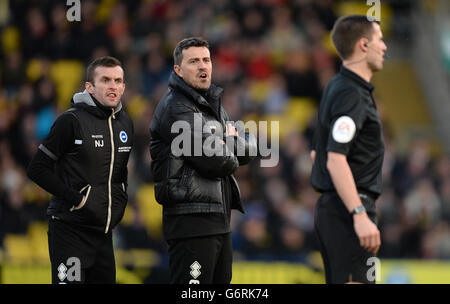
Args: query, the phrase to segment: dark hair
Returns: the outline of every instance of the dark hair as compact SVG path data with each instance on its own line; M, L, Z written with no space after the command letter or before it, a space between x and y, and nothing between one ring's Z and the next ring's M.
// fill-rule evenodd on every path
M94 81L94 73L96 68L100 66L105 67L113 67L118 66L122 67L121 62L117 59L113 57L109 56L106 56L95 59L93 62L91 62L87 68L86 77L86 81L89 82L93 83Z
M207 41L200 37L189 37L191 38L186 38L180 41L175 48L173 53L174 63L176 65L180 65L183 57L182 52L183 50L188 48L191 47L205 47L209 49L209 44Z
M368 38L370 42L371 38L373 29L373 22L380 23L377 21L369 21L367 16L361 15L349 15L340 17L335 23L332 30L331 34L331 38L334 45L340 57L344 60L348 58L353 54L355 43L360 39L364 37Z

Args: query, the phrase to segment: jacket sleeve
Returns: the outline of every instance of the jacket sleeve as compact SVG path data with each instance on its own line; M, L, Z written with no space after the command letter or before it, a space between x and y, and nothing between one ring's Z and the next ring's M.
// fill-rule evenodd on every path
M56 120L51 129L49 134L44 140L33 157L27 169L27 176L39 186L54 196L62 198L67 201L76 205L81 202L83 195L77 191L70 188L61 181L54 171L54 166L59 157L66 151L67 151L74 141L74 128L73 124L78 121L71 115L65 115L63 114Z
M239 166L246 165L257 156L257 141L255 137L252 133L238 130L238 136L229 136L225 139L228 146L238 158Z
M361 98L358 92L354 90L345 90L336 96L330 109L330 118L327 124L330 130L327 145L327 151L348 155L358 134L362 127L367 116L367 107L361 100Z
M233 173L239 165L238 159L225 143L222 132L219 137L216 133L203 132L205 121L202 117L201 113L196 113L194 109L182 104L175 104L170 107L169 119L166 120L166 129L169 134L171 146L171 153L177 156L182 156L185 161L202 176L209 178L225 177Z

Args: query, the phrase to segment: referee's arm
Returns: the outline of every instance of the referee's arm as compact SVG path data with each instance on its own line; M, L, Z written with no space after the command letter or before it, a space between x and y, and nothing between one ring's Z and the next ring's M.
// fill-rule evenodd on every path
M329 172L335 188L340 197L344 203L349 212L352 212L357 206L362 205L350 167L344 154L333 152L328 152L327 168ZM376 254L381 244L380 233L377 227L369 218L366 213L362 213L353 215L355 231L360 241L361 246L371 252Z

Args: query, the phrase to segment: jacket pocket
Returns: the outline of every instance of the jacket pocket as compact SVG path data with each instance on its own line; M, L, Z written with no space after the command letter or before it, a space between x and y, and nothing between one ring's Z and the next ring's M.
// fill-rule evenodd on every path
M197 203L222 204L222 191L221 178L205 178L193 170L190 170L192 174L189 176L188 183L186 186L186 202Z
M185 203L190 201L190 197L188 197L188 193L189 193L194 172L195 171L186 165L182 167L181 174L178 178L169 179L168 184L168 196L170 203Z
M106 224L108 208L108 194L107 185L100 185L92 186L88 185L82 189L85 193L86 198L85 203L81 206L75 206L70 209L70 213L74 221L80 224L98 227L102 227Z
M193 175L194 171L194 170L189 168L186 166L184 166L179 186L182 187L187 188L188 186L188 184Z
M85 196L85 200L84 201L82 204L77 206L73 205L70 209L71 212L75 210L78 210L84 207L86 204L88 200L90 193L91 189L91 185L88 184L79 191L81 193Z
M172 198L170 205L166 205L163 212L167 215L182 214L211 213L224 213L222 198L223 191L222 193L221 179L208 179L201 176L194 169L187 168L186 182L185 186L181 186L183 180L178 180L169 191L170 195Z

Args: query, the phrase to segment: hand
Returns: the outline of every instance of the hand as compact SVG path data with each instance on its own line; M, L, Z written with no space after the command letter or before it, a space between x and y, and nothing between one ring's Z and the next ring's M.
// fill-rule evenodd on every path
M238 132L234 126L229 123L228 123L226 127L226 136L238 136Z
M315 150L311 150L310 154L310 158L313 164L314 164L316 156L316 152Z
M86 196L83 195L82 201L76 206L71 206L73 207L69 210L71 211L81 209L84 205L86 201Z
M354 228L357 235L360 241L360 245L365 249L375 254L377 253L381 244L380 232L376 226L369 218L365 212L360 214L356 214L353 216L354 222Z

